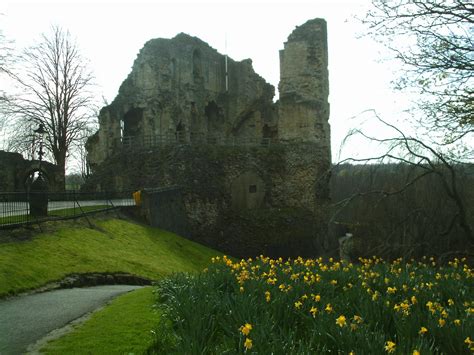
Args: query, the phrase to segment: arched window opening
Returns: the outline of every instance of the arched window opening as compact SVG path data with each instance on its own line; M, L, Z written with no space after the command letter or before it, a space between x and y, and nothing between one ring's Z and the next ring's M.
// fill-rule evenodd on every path
M196 49L193 53L193 76L194 82L202 77L202 70L201 55L200 51Z
M211 133L216 133L220 129L223 122L220 119L221 114L219 106L214 102L216 101L210 101L205 108L205 112L204 112L207 119L208 132Z
M143 115L143 109L139 108L132 108L124 115L123 122L123 136L126 137L137 136L140 134L141 130Z
M176 134L176 140L179 142L185 142L185 125L180 121L177 126L176 129L175 136Z

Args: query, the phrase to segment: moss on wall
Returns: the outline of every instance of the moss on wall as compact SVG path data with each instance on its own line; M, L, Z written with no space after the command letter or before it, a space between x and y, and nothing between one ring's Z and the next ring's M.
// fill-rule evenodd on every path
M211 246L235 256L252 256L260 254L295 256L300 255L315 255L321 252L326 230L325 214L327 210L328 196L323 192L316 193L317 181L323 179L326 172L324 163L318 160L318 145L303 143L288 145L276 145L265 148L261 147L241 147L204 145L200 146L183 145L179 146L169 146L156 150L147 150L121 151L106 160L87 183L90 189L107 187L113 190L119 180L125 189L138 189L179 185L181 189L191 233L187 237ZM265 191L263 200L258 209L236 210L232 208L233 191L232 187L241 175L249 171L263 181ZM237 191L245 191L246 187Z

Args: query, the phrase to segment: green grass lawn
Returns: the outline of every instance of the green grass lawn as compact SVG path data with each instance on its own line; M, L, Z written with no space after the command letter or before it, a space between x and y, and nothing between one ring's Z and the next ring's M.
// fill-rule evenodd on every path
M95 227L68 222L47 222L61 227L49 228L47 223L43 229L52 231L42 233L26 240L0 243L0 298L23 291L37 288L55 280L59 280L72 273L105 272L125 272L155 280L174 272L195 272L205 268L211 257L217 254L215 251L166 231L115 218L99 219L90 219Z
M176 272L197 272L203 270L209 264L211 257L221 254L213 250L205 247L169 232L116 218L103 218L89 217L93 227L83 222L72 221L48 222L42 225L44 233L22 236L22 230L16 230L16 237L3 233L0 237L0 298L27 290L34 289L73 273L106 272L124 272L156 280ZM44 351L55 354L85 353L106 354L142 353L147 350L155 338L151 331L157 327L160 317L152 307L155 300L151 287L125 294L113 301L111 305L96 313L90 319L70 333L52 342L48 343Z
M71 333L56 340L49 342L40 352L48 354L113 354L142 354L151 346L154 340L153 330L160 319L160 315L157 309L153 309L153 304L156 300L151 287L148 287L128 293L117 298L107 307L93 314L87 322L79 326Z
M79 207L63 209L48 211L48 216L67 217L76 215L93 211L107 209L113 207L110 205L95 205L93 206L84 206L80 208Z

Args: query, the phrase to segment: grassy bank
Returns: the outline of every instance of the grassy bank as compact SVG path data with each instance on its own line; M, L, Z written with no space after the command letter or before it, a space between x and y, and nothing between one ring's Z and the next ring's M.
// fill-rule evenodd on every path
M161 316L153 306L155 299L151 286L146 288L131 292L117 298L107 307L93 314L91 318L84 324L77 327L75 331L49 343L41 349L41 353L50 354L135 354L142 354L149 348L155 337L153 331Z
M173 272L194 272L204 269L212 256L216 255L215 251L168 232L116 218L89 218L93 227L84 222L49 222L43 225L43 233L34 234L25 230L25 234L30 233L28 237L18 236L18 231L15 238L6 236L3 230L0 239L0 298L5 296L40 287L52 281L59 280L72 273L107 272L125 272L152 279L158 279Z

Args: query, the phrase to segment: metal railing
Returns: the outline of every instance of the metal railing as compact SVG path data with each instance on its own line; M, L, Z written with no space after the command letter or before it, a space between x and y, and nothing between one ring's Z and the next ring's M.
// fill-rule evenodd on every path
M191 145L214 145L237 146L256 146L267 147L276 142L270 138L232 137L226 137L195 132L177 132L173 134L162 134L152 135L152 134L136 136L123 136L120 143L124 148L143 147L156 147L170 145L180 145L184 144Z
M22 224L33 223L48 220L78 217L89 213L107 210L122 206L134 206L135 202L132 196L133 191L94 192L90 193L86 192L68 191L64 192L47 192L48 207L46 216L32 216L30 209L31 204L39 194L44 194L44 192L0 192L0 229Z

